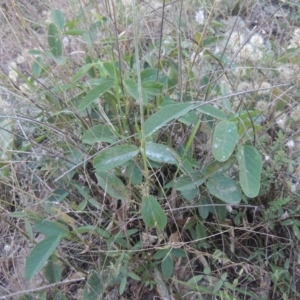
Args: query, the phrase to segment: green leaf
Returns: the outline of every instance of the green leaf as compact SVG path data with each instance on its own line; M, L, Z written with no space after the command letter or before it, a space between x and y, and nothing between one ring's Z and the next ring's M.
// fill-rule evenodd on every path
M184 191L188 191L203 184L205 181L205 179L202 173L198 171L193 172L189 173L189 175L183 175L179 177L179 178L173 185L175 189L182 192Z
M227 116L220 110L209 104L204 104L197 108L198 111L209 116L213 117L217 119L223 120L227 120Z
M84 29L69 29L71 30L64 31L63 34L66 35L77 36L82 35L87 31Z
M133 279L137 281L141 281L142 279L136 274L132 272L128 272L128 276L129 276Z
M126 187L122 181L116 176L115 175L108 172L101 172L97 171L95 174L98 182L98 185L103 189L105 193L109 194L112 197L116 199L126 200L128 192Z
M178 70L172 66L168 68L168 94L171 95L174 91L178 83Z
M26 217L26 214L22 211L17 211L9 213L9 217L21 218Z
M146 144L146 156L151 160L156 162L173 164L177 164L179 162L174 158L179 156L178 155L172 148L171 148L162 144L152 143L153 142L149 142L147 143Z
M10 160L11 158L11 150L13 150L13 143L14 139L13 132L12 127L13 129L13 122L9 119L5 119L0 121L0 161L3 160Z
M157 201L153 196L150 195L148 196L143 197L142 202L142 210L141 212L143 221L144 221L147 227L152 228L156 227L157 228L161 230L165 228L167 223L167 217L165 213L158 202Z
M260 179L262 168L262 160L260 155L254 147L250 145L243 146L238 146L238 151L239 173L240 184L243 191L247 197L252 198L257 196L259 192L260 188Z
M207 236L206 230L203 224L204 223L199 222L196 226L196 229L197 237L201 239L206 238Z
M223 280L219 280L214 287L214 292L216 292L220 290L223 285L224 281L223 283Z
M205 220L208 217L209 213L213 207L213 205L210 199L208 198L202 198L199 203L198 207L198 211L201 218Z
M158 69L150 68L146 68L148 69L144 69L141 73L141 79L142 83L149 81L156 81L157 76L159 73Z
M298 226L294 224L293 223L293 227L292 225L293 232L295 236L299 241L300 239L300 231Z
M229 159L224 162L214 161L205 167L202 171L206 178L212 177L218 174L222 174L221 175L230 170L234 164L236 160L236 157L232 155Z
M62 236L58 235L59 236L53 235L46 238L34 247L30 254L29 255L26 260L25 269L25 278L29 280L41 270L45 264L48 259L54 251L59 244L62 238Z
M181 117L186 114L191 110L193 109L193 104L183 103L179 103L171 106L168 105L163 107L157 112L150 117L145 121L144 126L145 135L148 136L150 135L165 125L170 121Z
M65 25L65 21L63 13L59 10L53 10L51 13L51 17L54 24L61 30L63 30Z
M119 288L119 294L122 295L126 288L127 282L127 278L128 277L124 276L121 281Z
M56 289L54 292L54 296L53 300L68 300L68 299L61 290Z
M232 154L235 148L238 138L238 132L236 124L232 122L226 121L222 121L217 124L217 125L214 131L213 138L212 152L216 160L222 162L226 161Z
M217 175L212 178L213 179L208 180L207 185L208 188L210 193L218 198L224 202L232 205L239 204L241 200L241 192L239 187L237 183L232 179L221 175Z
M62 202L69 194L69 192L64 189L60 188L58 188L46 199L48 203L49 202Z
M80 67L76 74L72 76L72 80L70 80L74 83L75 83L82 77L89 72L89 71L94 65L94 63L89 63L85 65L81 67Z
M130 181L131 184L136 185L141 184L143 180L143 174L141 169L139 165L134 161L130 161L127 167L126 168L126 175Z
M168 279L172 276L173 272L173 260L170 254L163 259L161 263L162 273L166 279Z
M85 131L82 138L82 142L86 144L93 145L98 142L116 143L114 142L116 142L118 138L117 137L110 126L101 124L94 126Z
M41 233L47 236L57 235L66 236L70 233L69 232L68 228L64 225L60 223L56 222L46 221L36 221L34 224L36 230Z
M62 277L62 262L52 256L48 261L45 267L44 268L44 273L47 279L50 284L58 282L60 282Z
M116 146L108 148L100 152L93 160L93 164L97 171L105 171L110 170L116 167L123 165L128 161L134 158L139 153L139 149L136 146L132 145L119 145L121 146Z
M25 223L25 227L27 235L28 235L31 242L34 240L34 236L33 232L32 227L28 219L29 218L26 218L24 219Z
M59 31L57 27L54 23L50 23L49 25L48 32L48 43L51 53L56 57L61 57L62 55L62 44Z
M83 299L86 300L98 300L102 299L103 294L105 289L102 278L99 277L98 273L94 270L91 271L86 284L84 288L83 295Z
M41 74L43 69L42 64L43 64L43 60L40 56L36 58L35 59L35 60L32 65L31 68L33 75L37 78L39 78Z
M286 220L280 221L281 225L284 226L290 226L294 224L294 221L292 219L288 219Z
M111 88L114 86L114 80L110 78L102 78L98 86L89 91L89 92L82 101L79 106L79 110L82 110L88 107L90 104L101 96Z
M140 102L139 95L138 86L136 82L131 79L128 79L124 81L124 84L125 88L129 95L131 95L138 103ZM142 86L142 96L143 104L147 104L149 96L147 93L146 88L145 90Z

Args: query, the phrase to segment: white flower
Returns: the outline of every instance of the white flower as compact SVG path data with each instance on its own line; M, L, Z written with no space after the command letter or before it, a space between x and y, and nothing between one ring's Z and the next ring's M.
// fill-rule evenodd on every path
M196 13L195 18L196 21L199 25L203 25L205 20L204 15L204 11L202 10L200 10Z
M264 42L264 40L262 36L258 34L255 34L251 37L250 42L254 47L258 47L259 48L263 46Z
M20 55L19 54L16 60L18 64L20 64L24 63L25 59L24 56Z
M18 73L13 70L12 69L9 73L9 75L8 75L11 80L15 82L17 81Z
M21 83L19 87L22 92L28 92L30 90L29 86L25 83L22 84Z
M64 48L65 47L69 45L69 38L68 37L64 37L62 41L63 41Z
M270 92L270 90L272 86L269 82L262 82L261 84L256 87L259 89L266 89L264 90L258 91L258 95L267 94L271 93Z
M269 161L270 160L270 156L265 154L265 155L264 159L265 157L265 161Z
M3 252L9 252L11 248L11 246L6 244L7 245L5 245L3 250L5 251Z
M291 140L287 142L286 145L288 148L292 148L296 145L295 144L293 140Z
M267 110L268 106L268 103L266 101L262 100L261 100L257 102L255 106L256 106L256 109L263 111Z

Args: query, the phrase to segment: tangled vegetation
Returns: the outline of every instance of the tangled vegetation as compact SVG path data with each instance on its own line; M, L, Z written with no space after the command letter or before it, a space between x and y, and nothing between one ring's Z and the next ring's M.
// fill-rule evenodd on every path
M207 1L203 0L191 1L92 1L69 0L57 5L16 2L5 1L1 8L2 23L14 30L12 41L20 47L14 58L1 67L0 160L0 249L0 299L250 299L298 299L300 292L299 150L300 144L298 125L300 120L299 88L300 58L300 11L297 1Z

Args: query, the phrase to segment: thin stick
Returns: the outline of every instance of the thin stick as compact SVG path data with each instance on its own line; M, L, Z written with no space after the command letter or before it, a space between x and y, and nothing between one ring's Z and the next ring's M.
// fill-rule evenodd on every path
M0 299L8 299L6 298L17 296L28 293L31 293L44 290L61 285L79 281L84 280L86 279L83 277L80 278L67 280L65 281L59 282L52 284L36 288L27 290L21 291L14 293L3 296L0 296Z

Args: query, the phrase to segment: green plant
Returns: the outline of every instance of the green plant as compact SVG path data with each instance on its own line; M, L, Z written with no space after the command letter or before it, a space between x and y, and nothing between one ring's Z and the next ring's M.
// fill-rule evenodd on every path
M31 78L20 70L14 69L28 92L34 90L38 93L33 105L39 109L32 117L19 115L1 123L0 137L4 142L1 151L1 177L6 184L13 172L8 161L12 159L13 151L40 153L35 158L24 163L25 169L32 173L32 184L37 187L43 181L45 188L37 194L39 210L31 209L34 205L17 204L9 216L24 220L24 229L18 229L26 238L36 244L26 259L25 276L30 280L42 270L49 284L58 284L68 272L79 275L83 299L102 299L108 291L117 290L118 295L128 294L128 286L142 286L149 291L156 285L160 296L170 297L169 284L176 282L179 295L179 285L195 293L209 294L223 299L260 298L249 288L261 279L260 267L267 256L274 287L274 296L285 291L292 278L287 275L290 265L282 266L285 244L278 238L277 250L263 250L268 241L260 236L272 236L268 230L275 230L278 225L299 239L298 209L294 197L286 196L288 187L277 177L287 170L292 174L295 166L294 158L288 156L284 150L286 135L273 126L277 136L269 150L272 165L263 164L262 157L267 147L266 132L285 110L284 97L265 115L258 103L272 107L265 91L273 86L241 82L239 75L226 73L225 69L238 68L244 63L250 66L245 76L252 77L254 58L247 57L242 44L247 42L233 33L229 36L223 35L224 25L211 19L217 8L214 3L206 25L202 24L193 37L184 34L186 24L180 23L177 41L170 36L154 41L144 53L138 39L136 12L132 16L134 31L134 46L123 54L119 44L121 38L106 32L111 20L95 12L92 22L86 26L81 15L67 21L61 10L51 11L51 22L47 26L47 49L33 49L28 52L32 57ZM84 42L84 58L77 62L65 53L63 39L76 36ZM28 133L17 132L19 142L15 143L12 126L15 119L30 123ZM66 299L72 294L57 288L51 291L51 297ZM178 275L178 267L184 261L189 269L181 279ZM264 54L249 38L249 46L259 57ZM270 97L284 94L280 84L276 84ZM42 241L35 243L34 231L45 236ZM214 50L228 41L222 54ZM271 191L280 191L280 197L272 198ZM202 60L202 71L196 68L198 59ZM263 211L256 212L262 204L268 207ZM258 229L260 221L269 224ZM233 38L240 39L237 46L233 44ZM275 56L268 53L267 62ZM194 58L183 66L190 58L192 51ZM233 10L240 10L238 2ZM99 31L105 33L99 39ZM233 55L230 48L238 52ZM253 228L248 231L249 222Z

